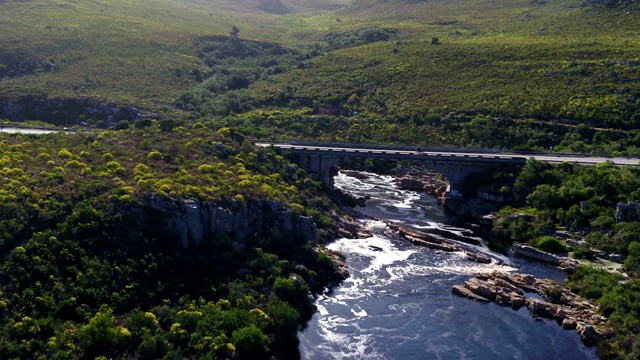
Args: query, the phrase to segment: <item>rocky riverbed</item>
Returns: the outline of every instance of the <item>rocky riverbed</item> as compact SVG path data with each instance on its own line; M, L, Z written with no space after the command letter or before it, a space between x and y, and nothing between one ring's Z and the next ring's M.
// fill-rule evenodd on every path
M555 319L564 329L575 329L586 344L593 344L614 335L607 323L607 319L597 313L597 308L557 282L546 279L540 279L528 274L497 272L479 274L460 285L454 285L451 290L454 294L483 302L493 302L518 309L526 306L533 318L546 318ZM495 260L456 241L440 238L429 233L390 221L384 221L389 228L403 238L415 245L427 247L446 252L462 252L468 260L488 264ZM395 185L402 189L428 193L438 198L438 204L442 204L447 183L423 168L406 168L399 166L396 170ZM568 272L573 272L580 264L576 260L543 252L524 244L515 244L511 250L515 255L529 260L541 262ZM367 235L354 222L343 223L342 232L350 238L362 238ZM348 172L352 176L364 176L357 172ZM478 210L473 214L477 219L482 212ZM357 219L357 211L352 213ZM367 199L360 199L363 203ZM484 204L484 200L477 202Z
M575 329L586 344L593 344L614 335L607 323L607 319L596 313L597 308L556 282L546 279L539 279L527 274L498 272L487 274L479 274L462 284L452 286L452 292L457 295L484 302L493 302L518 309L526 305L532 316L555 319L564 329ZM539 298L527 294L536 294Z
M580 335L574 331L565 331L553 321L537 315L536 320L528 315L527 307L521 305L521 311L505 310L498 306L451 296L452 285L462 284L478 274L519 271L540 278L550 278L562 283L565 275L555 267L543 265L538 262L521 261L511 256L490 251L484 240L471 230L451 225L435 199L421 190L415 191L400 189L396 177L363 172L348 177L342 170L336 177L336 188L355 198L363 198L365 207L358 207L352 199L344 202L357 207L345 210L350 216L340 215L342 237L324 245L327 249L339 252L334 261L346 263L350 276L338 286L318 296L316 303L318 310L301 336L301 357L307 359L334 359L357 358L386 359L461 358L516 358L529 360L546 359L598 359L594 349L580 344ZM488 263L469 258L475 253L490 258ZM598 328L585 326L585 335ZM355 224L354 220L364 225L365 229ZM369 237L361 238L367 232L371 233Z

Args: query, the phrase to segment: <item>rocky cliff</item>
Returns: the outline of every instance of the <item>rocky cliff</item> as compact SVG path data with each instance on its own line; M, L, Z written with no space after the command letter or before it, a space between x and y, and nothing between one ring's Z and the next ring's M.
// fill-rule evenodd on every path
M185 248L192 244L196 244L211 236L227 235L232 236L234 240L241 241L255 234L265 234L276 228L284 234L291 234L313 243L318 241L318 230L312 218L293 214L278 202L263 200L252 200L245 202L234 201L224 206L214 203L191 200L180 201L159 196L153 196L143 199L141 207L132 210L132 215L138 217L160 217L163 221L163 231L176 237Z
M160 114L155 114L138 108L127 106L118 106L111 104L106 104L94 99L89 98L67 99L48 98L36 96L27 96L16 100L10 99L0 98L0 118L6 118L13 121L36 120L40 120L52 123L58 125L68 125L79 124L82 118L98 120L105 122L103 125L109 126L112 123L121 120L126 120L133 121L142 118L161 118Z

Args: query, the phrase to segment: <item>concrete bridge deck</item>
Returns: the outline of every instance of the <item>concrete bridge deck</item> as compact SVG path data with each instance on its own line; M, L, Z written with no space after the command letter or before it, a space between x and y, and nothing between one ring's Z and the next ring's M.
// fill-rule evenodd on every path
M495 151L491 149L475 149L471 148L464 151L460 149L448 150L444 147L437 151L429 149L418 150L418 148L385 146L371 146L352 144L296 143L256 141L257 146L272 146L299 154L314 155L323 155L371 158L406 160L445 160L459 162L513 163L525 161L530 158L548 163L558 163L565 162L586 165L594 165L608 161L619 166L639 164L640 158L632 157L619 157L603 155L558 154L552 153L506 153Z
M327 185L333 183L328 170L345 158L381 159L411 161L425 166L439 172L449 180L452 187L457 187L468 174L481 171L489 167L518 163L524 163L527 159L531 158L547 163L560 163L565 162L586 165L594 165L609 161L618 166L639 165L640 158L630 157L617 157L602 155L558 154L552 153L503 153L495 149L433 148L423 148L404 146L391 146L348 144L332 143L255 141L258 146L273 146L300 155L300 165L307 170L319 173Z

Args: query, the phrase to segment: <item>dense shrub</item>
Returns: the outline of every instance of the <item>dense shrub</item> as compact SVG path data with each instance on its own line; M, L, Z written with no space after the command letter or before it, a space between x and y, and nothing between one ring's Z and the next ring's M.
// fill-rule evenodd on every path
M567 252L565 245L560 241L554 237L550 236L541 236L537 241L535 247L540 250L554 254L565 253Z
M285 168L298 169L269 149L255 148L233 129L214 130L202 125L196 128L177 127L168 132L160 127L104 132L96 136L55 134L30 137L27 142L20 136L0 134L0 175L6 181L0 181L0 312L6 315L0 319L0 358L126 358L196 358L289 358L297 349L297 330L314 312L309 290L318 291L336 278L335 269L306 242L294 235L278 229L265 229L246 240L212 235L186 249L165 226L171 213L153 210L143 204L151 198L173 199L176 203L194 199L223 206L270 198L299 213L314 205L313 216L324 217L330 206L315 181L306 181L306 172L288 176ZM161 151L149 151L136 146L144 139ZM290 277L293 269L300 269L300 276Z

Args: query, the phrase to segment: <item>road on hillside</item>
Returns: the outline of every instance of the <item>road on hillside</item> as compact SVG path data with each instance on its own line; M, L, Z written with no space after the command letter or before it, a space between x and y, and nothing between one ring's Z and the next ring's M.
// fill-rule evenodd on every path
M587 155L569 154L537 153L525 154L490 152L476 152L471 149L462 152L459 148L455 151L437 150L439 151L428 150L422 151L414 150L377 147L356 146L358 145L341 146L337 144L326 145L320 144L298 144L280 143L256 141L255 145L264 147L274 145L272 146L286 150L324 153L331 152L339 152L343 154L355 153L403 155L453 157L492 159L502 159L507 160L532 158L547 163L559 163L563 162L583 164L584 165L593 165L609 161L619 166L626 165L639 165L640 158L624 157L617 157L602 155L587 156Z

